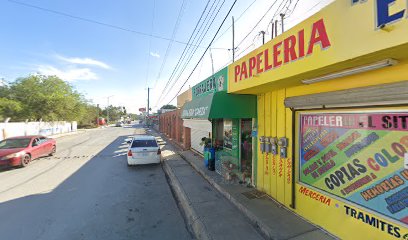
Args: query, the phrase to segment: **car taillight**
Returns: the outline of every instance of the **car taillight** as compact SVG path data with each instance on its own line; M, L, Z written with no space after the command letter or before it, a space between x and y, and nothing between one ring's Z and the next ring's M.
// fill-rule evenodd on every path
M132 151L130 149L127 154L127 156L132 156Z
M161 153L160 147L157 152L157 155L160 155Z

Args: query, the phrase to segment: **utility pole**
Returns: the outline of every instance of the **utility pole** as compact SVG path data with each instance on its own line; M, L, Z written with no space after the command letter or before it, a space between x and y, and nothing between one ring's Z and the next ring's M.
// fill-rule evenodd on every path
M232 50L233 58L233 62L235 62L235 43L234 39L235 33L234 21L234 17L232 15Z
M284 31L284 18L285 14L283 13L280 14L281 18L282 28L282 34Z
M272 28L271 29L271 39L274 39L274 22L272 18L271 24Z
M275 20L275 37L279 36L278 35L278 20Z
M150 89L148 86L148 90L147 88L148 92L147 107L147 116L149 116L150 106Z
M209 48L209 52L211 60L212 66L212 74L214 74L214 66L212 53L211 48Z
M265 31L260 31L260 34L262 34L262 40L263 40L262 44L264 45L265 41Z
M109 117L109 98L114 96L112 95L110 96L108 96L107 99L107 109L106 107L107 111L107 124L109 124L109 120L110 122Z

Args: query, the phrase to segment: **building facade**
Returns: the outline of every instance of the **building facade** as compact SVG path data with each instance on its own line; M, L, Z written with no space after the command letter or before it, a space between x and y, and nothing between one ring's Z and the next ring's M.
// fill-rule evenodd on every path
M173 109L175 110L164 113L159 116L159 132L163 133L175 143L179 145L182 149L189 149L191 145L190 134L190 129L183 126L183 121L181 118L181 109Z
M244 181L250 184L253 178L253 158L255 157L253 153L254 139L252 136L253 121L256 117L256 96L250 95L235 95L227 93L228 69L224 68L196 85L192 89L192 101L186 103L183 108L182 118L184 119L184 126L191 128L191 147L198 152L203 153L205 144L214 153L215 169L219 174L223 175L226 179ZM204 138L207 139L206 144L202 143Z
M191 145L191 129L184 126L184 121L181 117L182 110L179 108L182 108L186 102L191 101L191 89L190 89L180 94L177 98L177 109L166 109L162 110L159 116L159 131L164 134L183 149L190 149Z
M408 171L405 165L408 161L408 34L407 1L351 1L337 0L303 22L228 66L228 92L234 94L252 94L257 96L257 116L252 130L257 136L254 181L255 186L298 214L343 239L396 239L408 237L408 206L406 202L408 194Z

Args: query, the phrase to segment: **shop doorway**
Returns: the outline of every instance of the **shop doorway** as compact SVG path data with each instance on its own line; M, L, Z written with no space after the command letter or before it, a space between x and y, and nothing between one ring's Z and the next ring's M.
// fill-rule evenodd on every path
M240 136L241 142L240 140L241 146L241 155L240 168L243 178L242 180L245 181L252 176L252 134L251 136L252 130L252 119L242 119L241 122Z

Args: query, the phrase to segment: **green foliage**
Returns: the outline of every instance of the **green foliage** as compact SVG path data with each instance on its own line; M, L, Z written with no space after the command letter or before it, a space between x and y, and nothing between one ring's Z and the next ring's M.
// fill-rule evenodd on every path
M42 119L46 121L64 120L68 121L77 120L80 115L82 109L80 107L84 102L83 96L76 91L72 86L60 79L54 76L43 76L33 75L25 78L19 78L8 87L8 99L9 99L19 102L21 106L21 111L13 116L11 116L13 120L22 120L26 119L37 120Z
M10 117L12 121L24 121L27 119L33 121L37 121L41 119L44 121L54 121L58 120L69 121L77 121L79 126L92 126L96 124L97 117L107 117L107 109L101 110L99 106L95 106L89 101L85 99L83 95L76 91L73 86L55 76L32 75L27 77L18 79L8 85L0 86L0 121ZM110 122L117 121L123 116L127 115L125 107L108 106Z
M142 119L142 116L137 114L132 113L128 113L130 114L127 114L130 119L134 120L138 120Z
M14 116L19 115L22 109L20 102L13 100L1 97L0 98L0 118L5 119L10 116Z
M164 105L159 109L176 109L177 107L173 105L167 104L168 105Z
M102 116L106 118L107 120L108 116L108 112L109 114L109 122L115 122L119 120L122 116L126 115L122 107L117 107L110 105L102 111Z
M4 119L9 117L14 121L23 121L27 119L35 121L41 119L44 121L51 121L62 120L67 121L90 122L96 119L95 111L91 111L94 107L79 93L71 85L55 76L50 76L32 75L24 78L20 78L6 86L0 87L0 116Z

